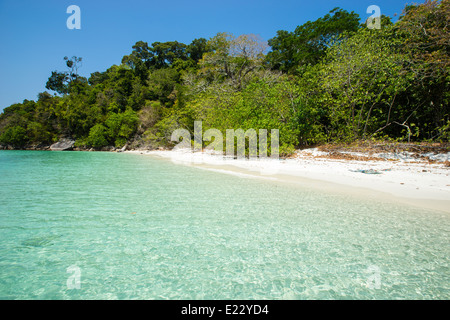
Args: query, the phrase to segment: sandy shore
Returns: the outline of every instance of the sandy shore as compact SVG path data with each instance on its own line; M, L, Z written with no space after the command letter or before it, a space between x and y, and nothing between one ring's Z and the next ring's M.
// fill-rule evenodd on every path
M126 151L130 153L141 154L167 159L177 164L193 166L203 169L253 178L265 179L316 188L330 192L342 193L365 197L376 198L386 201L392 201L434 210L444 211L450 213L450 168L445 166L443 162L430 163L424 160L419 161L407 158L402 158L386 160L366 160L362 161L333 159L326 156L328 155L313 148L297 152L294 158L284 159L256 159L252 160L244 159L240 160L227 158L223 156L197 152L193 153L188 150L168 151ZM442 156L449 158L447 154Z

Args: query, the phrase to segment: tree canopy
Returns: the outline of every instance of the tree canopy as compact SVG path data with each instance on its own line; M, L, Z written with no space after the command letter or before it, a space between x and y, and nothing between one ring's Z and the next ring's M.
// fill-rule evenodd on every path
M269 40L268 44L272 47L272 51L267 55L267 61L272 68L279 69L286 72L294 73L301 69L311 64L316 64L325 55L325 51L336 41L346 34L350 34L357 31L360 26L360 19L358 14L338 8L334 8L325 16L314 21L309 21L299 26L292 32L281 30L277 32L277 36Z
M209 39L199 38L187 44L176 41L149 43L141 40L135 43L120 65L113 65L105 71L93 72L88 79L79 75L82 57L65 58L67 71L52 71L45 87L53 93L45 91L38 94L36 101L25 100L5 108L0 116L0 145L11 148L45 147L63 137L70 137L76 140L76 147L100 149L107 147L157 148L174 146L170 136L175 129L185 129L194 134L194 121L203 121L202 130L217 129L224 133L227 129L260 130L280 129L280 153L289 154L299 147L318 143L375 139L401 141L448 141L450 125L449 112L450 87L449 31L450 7L449 0L428 0L423 4L407 6L397 22L392 23L389 17L382 16L380 29L368 29L356 13L336 8L317 20L304 23L291 31L281 30L268 42L253 34L234 35L225 32L217 34Z

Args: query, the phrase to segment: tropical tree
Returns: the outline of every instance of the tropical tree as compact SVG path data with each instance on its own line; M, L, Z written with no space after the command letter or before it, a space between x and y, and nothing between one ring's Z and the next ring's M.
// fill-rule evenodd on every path
M316 74L317 84L321 97L320 102L327 106L332 133L336 139L352 139L366 138L374 132L378 132L398 121L400 117L407 116L406 109L398 110L395 103L397 94L405 90L408 85L408 75L402 67L407 58L399 52L400 43L394 36L390 29L378 30L369 30L364 28L359 30L353 37L347 38L336 44L327 51L327 55L321 63Z
M357 31L360 25L358 14L338 8L334 8L328 14L314 21L309 21L299 26L292 32L281 30L277 32L277 36L269 40L268 43L272 50L267 55L266 61L271 68L281 70L285 72L294 73L304 69L308 64L317 64L325 54L326 49L328 48L338 39L342 41L344 34L348 34Z
M407 6L402 17L395 27L397 34L403 38L403 52L409 57L405 67L412 74L414 78L410 88L400 99L414 107L415 112L411 118L422 138L431 139L448 139L448 130L450 122L450 49L450 4L450 0L434 1L427 0L424 4Z
M64 57L68 71L64 72L53 71L46 84L46 89L52 90L60 94L66 94L70 92L70 84L75 81L79 79L78 70L81 67L82 59L83 58L74 56L71 58L66 57Z
M264 59L267 48L267 43L258 36L253 34L243 35L236 37L231 34L225 33L219 33L209 40L208 44L212 51L205 53L199 63L200 65L199 75L211 81L217 80L230 82L236 90L240 90L251 78L251 73L262 69L262 63Z

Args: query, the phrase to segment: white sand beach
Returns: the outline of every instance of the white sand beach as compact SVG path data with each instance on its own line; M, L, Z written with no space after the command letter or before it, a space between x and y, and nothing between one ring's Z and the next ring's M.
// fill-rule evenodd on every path
M346 160L330 158L328 153L319 151L315 149L306 149L297 152L295 156L288 159L230 159L220 155L215 155L204 152L193 152L189 150L165 151L149 151L135 150L126 152L164 158L178 164L193 166L203 169L246 177L266 179L316 188L330 192L343 193L372 198L381 198L386 201L393 201L429 209L443 211L450 213L450 167L446 166L445 161L449 161L450 153L437 155L429 154L420 159L411 158L406 154L377 154L377 160L373 160L373 155L367 160ZM358 154L363 158L368 155ZM426 159L436 160L431 162Z

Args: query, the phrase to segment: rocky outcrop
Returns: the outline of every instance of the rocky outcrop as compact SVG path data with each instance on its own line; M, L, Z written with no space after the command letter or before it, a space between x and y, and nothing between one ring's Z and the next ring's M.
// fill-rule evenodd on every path
M127 150L127 144L124 145L126 146L124 146L120 149L119 149L115 152L123 152Z
M64 138L62 139L56 143L50 146L50 150L55 151L64 151L73 150L74 145L75 141L70 139Z
M113 146L106 146L104 147L103 147L99 150L102 151L111 152L116 150L117 149Z

